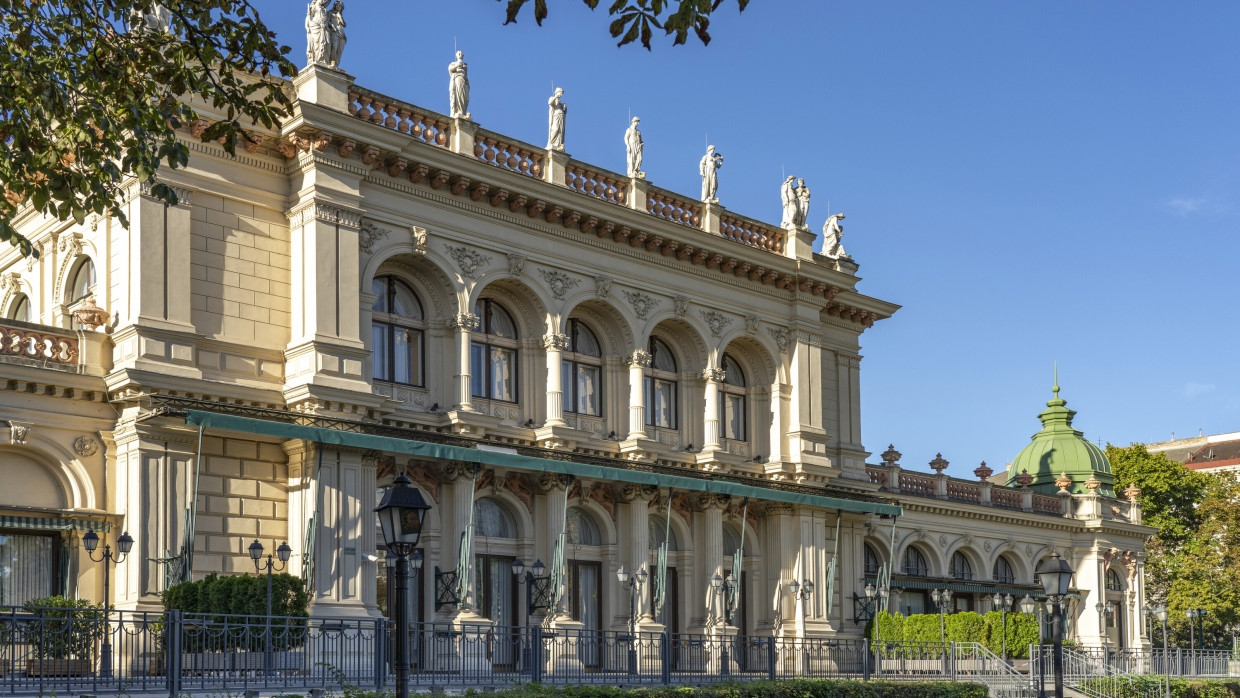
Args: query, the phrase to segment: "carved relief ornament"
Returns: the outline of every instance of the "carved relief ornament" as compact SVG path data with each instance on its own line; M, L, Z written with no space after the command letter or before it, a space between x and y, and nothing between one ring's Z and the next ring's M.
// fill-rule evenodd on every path
M459 329L471 332L477 329L480 324L480 317L472 313L458 313L448 319L447 325L449 329Z
M313 202L308 205L296 210L289 214L290 227L298 228L315 221L338 225L343 228L359 229L361 224L361 212L351 210L328 204L317 202Z
M553 296L558 300L562 300L569 291L580 283L580 280L570 276L564 272L542 269L539 273L552 292Z
M389 236L390 232L387 228L379 226L368 220L365 220L361 223L359 237L359 245L360 249L367 253L371 253L376 242L381 239Z
M707 324L713 336L717 338L721 335L724 329L732 323L732 318L716 311L703 310L700 314L703 319Z
M570 346L570 340L567 335L555 333L550 333L543 337L544 348L549 351L567 351Z
M444 245L446 249L461 271L462 275L466 278L474 279L479 268L491 262L492 258L487 255L463 246Z
M623 294L633 308L636 316L640 319L644 320L648 317L649 312L659 304L659 300L640 292L624 290Z
M792 337L790 331L785 328L769 328L768 332L774 340L778 349L782 352L786 352L790 346Z
M97 453L99 449L98 441L93 437L89 435L84 435L77 438L73 443L73 448L79 457L90 457Z
M645 368L650 366L652 362L652 356L649 351L642 349L635 349L630 355L626 357L625 363L631 366L636 365Z

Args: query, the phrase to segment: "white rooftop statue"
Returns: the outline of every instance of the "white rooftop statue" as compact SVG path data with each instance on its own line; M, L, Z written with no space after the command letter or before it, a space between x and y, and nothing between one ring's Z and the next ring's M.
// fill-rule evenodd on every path
M798 178L796 186L794 190L796 202L793 219L793 226L798 229L807 228L808 213L810 200L810 191L803 179Z
M305 24L307 36L307 61L309 65L321 64L336 69L339 65L346 39L344 31L345 23L343 16L344 4L339 0L329 7L329 0L311 0L307 8Z
M788 175L782 184L780 190L782 209L782 216L780 226L785 229L789 229L795 226L795 221L797 214L797 200L795 188L795 175Z
M644 143L638 125L641 120L637 117L633 117L624 137L626 149L626 172L629 177L634 178L644 179L646 174L642 171L643 149Z
M551 150L564 151L565 125L567 106L562 98L565 91L561 88L556 88L553 95L549 101L549 131L547 149Z
M723 163L723 156L715 151L715 146L709 145L706 153L700 162L699 171L702 178L702 187L701 200L706 203L718 203L717 190L718 185L717 172Z
M832 259L850 258L845 251L842 244L843 230L840 221L846 217L842 212L830 216L823 225L823 242L822 251L825 256Z
M450 116L454 118L470 119L470 114L468 110L470 90L467 65L463 58L463 51L457 50L456 55L456 60L450 64L448 68L450 76Z
M172 14L162 3L154 3L149 10L142 12L135 11L133 16L135 21L131 21L131 27L136 28L140 27L151 32L171 33Z

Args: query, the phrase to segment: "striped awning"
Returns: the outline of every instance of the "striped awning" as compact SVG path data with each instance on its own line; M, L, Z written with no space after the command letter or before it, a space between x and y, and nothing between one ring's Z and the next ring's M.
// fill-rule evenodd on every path
M106 521L98 521L79 518L11 515L0 515L0 529L12 529L46 531L58 531L75 530L105 532L109 531L111 524Z
M1017 600L1027 595L1037 598L1045 595L1041 588L1032 586L1025 587L1006 585L1001 586L993 583L982 583L956 580L892 578L890 584L893 589L918 590L949 589L954 593L994 595L995 593L1010 594ZM872 582L872 577L866 580Z

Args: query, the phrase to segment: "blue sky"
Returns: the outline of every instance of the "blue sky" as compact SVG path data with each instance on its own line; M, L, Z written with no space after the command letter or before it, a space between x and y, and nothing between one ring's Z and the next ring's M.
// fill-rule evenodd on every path
M953 463L949 472L966 477L981 459L997 467L1012 459L1039 427L1035 416L1049 396L1052 362L1059 361L1062 392L1087 437L1120 444L1240 429L1240 378L1237 374L1236 224L1240 216L1240 42L1240 2L1051 2L755 0L742 15L726 0L713 22L711 46L614 47L603 11L590 12L577 0L555 0L541 29L528 14L518 25L502 26L504 3L487 0L403 3L351 0L346 11L349 35L342 66L365 87L446 113L447 71L456 41L470 65L472 115L484 127L535 143L546 140L546 101L555 85L565 88L568 151L576 158L623 172L623 132L630 112L642 118L646 170L653 183L692 195L700 189L696 169L708 137L726 157L718 191L723 205L745 214L778 223L781 172L802 176L813 190L810 223L817 232L830 209L847 213L845 246L860 264L861 292L901 304L904 309L862 335L863 438L874 454L894 442L908 467L924 470L937 451ZM304 3L257 0L260 13L304 64Z

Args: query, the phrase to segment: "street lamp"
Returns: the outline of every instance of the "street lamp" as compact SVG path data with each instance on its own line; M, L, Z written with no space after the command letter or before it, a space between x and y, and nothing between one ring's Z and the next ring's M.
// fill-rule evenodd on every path
M1153 616L1161 623L1162 630L1163 648L1164 652L1163 661L1166 687L1165 698L1170 698L1171 695L1169 685L1170 674L1168 644L1167 630L1168 610L1164 605L1159 605L1153 609Z
M886 585L877 588L871 583L867 583L863 591L868 599L874 603L874 622L873 635L875 675L881 675L881 655L880 651L881 633L880 622L883 602L888 599L890 591Z
M430 508L417 488L412 487L412 482L403 472L395 478L392 486L386 489L379 505L375 508L386 546L397 557L395 584L397 633L395 646L396 698L409 698L408 616L408 602L410 567L410 557L414 569L420 569L423 561L421 554L415 550L421 534L426 513Z
M1109 664L1109 635L1107 622L1115 610L1115 603L1108 601L1105 603L1099 602L1094 606L1099 616L1100 632L1104 648L1104 662Z
M1063 650L1062 643L1064 632L1064 614L1066 603L1065 597L1069 590L1074 571L1070 565L1056 552L1038 565L1035 574L1039 580L1048 599L1047 604L1052 613L1053 662L1055 698L1064 698L1063 676Z
M1201 628L1204 618L1207 614L1206 609L1186 609L1186 615L1189 621L1190 631L1190 652L1195 652L1195 643L1197 636L1201 636L1204 646L1204 636ZM1194 620L1198 624L1196 627L1197 632L1194 634Z
M940 616L941 643L945 644L945 617L948 605L951 601L952 595L951 589L932 589L931 597L937 608Z
M629 591L630 599L629 627L630 631L628 657L628 668L629 674L637 674L636 629L636 600L641 588L647 580L648 574L643 565L636 573L630 575L623 565L617 571L617 578L623 589Z
M270 676L272 668L272 649L271 642L272 630L271 625L273 596L272 583L273 571L283 571L291 555L292 549L286 542L281 544L276 551L280 564L278 569L275 565L272 555L268 554L265 563L261 561L264 548L256 538L248 548L249 555L255 565L257 571L261 572L265 570L267 574L266 614L265 631L264 674Z
M527 585L527 637L524 644L523 663L533 674L534 664L532 651L535 642L542 642L534 636L533 619L533 614L537 609L548 607L537 603L535 592L535 587L546 584L548 577L544 574L545 566L541 559L537 559L533 567L527 570L522 560L515 558L511 564L511 570L515 580L520 585ZM545 592L543 596L545 601Z
M1237 635L1240 634L1240 625L1234 624L1227 624L1224 629L1227 633L1231 635L1233 643L1232 652L1232 658L1237 659Z
M1006 613L1012 610L1013 602L1013 597L1009 594L1000 595L997 591L992 598L993 606L1001 611L1002 635L1002 657L1005 662L1007 661L1006 644Z
M105 544L102 556L96 559L94 552L99 544L99 536L93 531L88 531L83 538L83 547L88 553L89 558L94 562L102 562L104 566L104 606L105 630L101 647L101 664L99 672L100 678L113 678L112 651L110 628L110 573L111 563L121 563L132 548L134 540L126 531L116 541L118 552L113 553L110 546Z
M725 629L733 613L734 594L736 581L730 577L725 580L717 571L710 581L712 593L717 596L721 595L724 605L724 621ZM721 674L725 676L730 672L729 666L728 639L725 632L721 648L721 659L722 665ZM812 582L810 586L812 591Z

